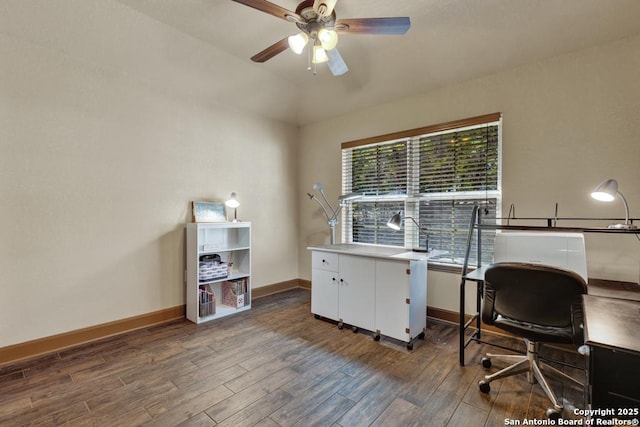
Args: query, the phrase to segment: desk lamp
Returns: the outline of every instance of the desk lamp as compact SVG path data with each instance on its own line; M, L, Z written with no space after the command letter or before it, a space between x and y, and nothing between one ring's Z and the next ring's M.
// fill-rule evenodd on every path
M334 208L328 200L324 191L324 185L321 183L316 183L312 186L314 190L319 192L323 199L324 203L313 194L307 193L308 197L318 203L322 209L325 215L330 228L330 243L335 244L335 227L338 222L338 215L342 209L346 204L347 201L352 201L364 196L362 193L356 192L339 196L338 201L338 207Z
M230 208L234 208L234 218L232 222L237 222L237 208L240 204L238 200L235 192L232 192L229 198L225 201L225 205Z
M401 229L402 220L405 220L409 219L413 221L418 228L419 232L422 229L419 223L412 217L406 217L402 218L401 212L398 212L391 217L388 221L386 225L390 228L397 231ZM429 252L428 239L428 235L425 239L425 249L419 248L415 248L411 251L418 252Z
M611 229L635 229L638 227L629 221L629 210L627 202L623 194L618 189L618 182L614 179L606 179L597 186L591 194L591 197L597 200L602 201L609 202L614 200L616 195L618 195L624 204L625 212L625 220L624 224L612 224L607 227Z

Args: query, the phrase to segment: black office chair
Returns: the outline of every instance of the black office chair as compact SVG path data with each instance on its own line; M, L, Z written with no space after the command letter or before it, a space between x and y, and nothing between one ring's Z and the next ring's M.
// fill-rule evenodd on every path
M538 382L554 406L547 411L549 418L558 418L563 408L548 384L542 372L569 380L583 387L582 383L538 359L538 351L541 343L560 343L580 346L583 342L582 317L582 294L586 293L586 284L582 277L575 272L555 267L515 262L505 262L491 265L485 272L482 312L483 322L501 329L517 336L524 338L527 350L526 355L502 355L488 354L481 362L485 368L491 367L491 358L504 359L515 363L493 374L485 376L479 383L480 391L489 394L491 381L525 372L530 383Z

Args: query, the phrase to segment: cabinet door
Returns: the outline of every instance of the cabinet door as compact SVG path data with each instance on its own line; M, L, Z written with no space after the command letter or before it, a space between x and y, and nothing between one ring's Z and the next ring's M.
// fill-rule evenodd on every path
M311 313L334 320L338 320L338 297L339 293L338 280L338 273L319 269L312 269L311 304Z
M428 286L427 277L427 261L410 261L409 296L411 302L409 308L409 319L410 337L414 338L422 332L426 332L427 312L427 290Z
M339 286L339 308L338 313L339 317L345 323L372 331L375 323L375 261L371 258L358 256L340 255L339 260L340 279Z
M376 280L376 302L375 329L379 330L382 335L388 336L405 342L409 341L410 335L407 331L410 327L410 305L408 301L410 297L410 275L406 272L409 268L409 262L404 262L381 260L377 260L375 268ZM422 331L413 334L416 335Z

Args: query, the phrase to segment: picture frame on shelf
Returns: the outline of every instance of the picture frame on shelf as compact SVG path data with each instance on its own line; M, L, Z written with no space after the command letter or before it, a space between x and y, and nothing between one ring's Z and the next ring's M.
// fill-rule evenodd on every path
M208 222L226 222L226 215L224 202L216 202L194 201L193 204L193 219L195 223Z

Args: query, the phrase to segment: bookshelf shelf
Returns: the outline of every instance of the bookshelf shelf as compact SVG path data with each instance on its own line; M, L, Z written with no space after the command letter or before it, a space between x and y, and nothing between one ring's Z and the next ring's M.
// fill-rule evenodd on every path
M243 278L247 278L250 276L247 274L233 274L226 277L207 281L203 281L199 282L199 286L200 285L212 284L231 280L235 280Z
M186 293L187 319L198 324L251 309L251 224L247 222L231 222L229 223L187 223L187 235L186 248L187 256L185 277L186 281Z

